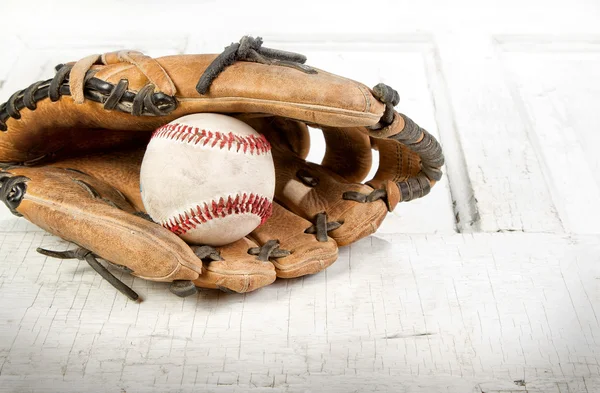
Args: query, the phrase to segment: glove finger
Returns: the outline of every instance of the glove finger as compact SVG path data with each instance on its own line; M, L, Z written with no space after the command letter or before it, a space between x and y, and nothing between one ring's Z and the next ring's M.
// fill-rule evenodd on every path
M387 212L386 204L380 200L369 201L365 199L360 202L353 199L344 199L348 192L363 195L369 195L374 191L370 186L351 182L323 166L307 162L294 154L287 148L285 130L280 129L277 122L268 124L263 122L252 124L268 138L272 146L272 154L275 162L276 178L275 196L278 202L294 213L313 223L316 227L314 231L316 236L322 238L328 234L341 246L349 244L374 232L382 222ZM322 214L326 215L325 225L317 225L317 221L322 221ZM363 137L352 138L361 141L363 148L366 144Z
M277 180L275 195L278 201L290 210L312 222L316 225L320 214L326 214L326 233L336 241L339 246L350 244L375 232L385 217L388 209L382 200L360 202L343 198L350 193L368 196L375 190L366 185L346 182L343 178L321 166L301 160L274 154L276 164ZM316 230L323 231L318 226Z
M372 138L372 146L379 151L379 166L377 171L373 178L366 183L375 189L385 190L386 200L389 211L393 211L402 198L398 184L405 183L408 179L417 176L420 171L420 160L417 154L411 151L405 146L391 139L384 139Z
M275 281L276 277L275 269L272 263L268 261L260 261L254 256L249 254L248 250L252 248L258 247L258 245L248 238L243 238L228 245L216 247L221 259L204 262L204 267L203 274L198 277L194 282L195 286L206 288L213 288L240 293L249 292L270 284ZM198 250L199 246L192 246L192 250Z
M364 128L346 128L324 127L322 128L326 146L326 151L323 159L321 165L332 172L341 176L349 182L362 182L368 174L372 165L372 152L370 140L368 134L364 132Z
M117 55L89 56L74 64L61 65L52 79L35 83L13 94L8 101L0 105L0 131L8 131L0 134L0 162L25 162L55 152L59 149L80 151L80 145L69 145L68 140L85 141L73 133L75 128L141 131L151 131L162 125L187 114L204 112L233 113L249 112L273 114L331 126L348 127L372 125L379 121L385 108L366 85L306 66L284 55L289 60L283 60L279 51L268 50L254 53L266 61L256 62L257 57L250 58L233 48L233 64L220 70L211 67L216 55L169 56L152 60L138 53L124 52ZM197 88L204 75L212 75L209 85L201 89ZM269 61L267 53L276 56ZM50 141L46 144L39 144L40 140Z
M251 239L245 238L231 244L215 248L223 260L208 261L204 262L203 274L194 281L195 285L206 288L214 288L241 293L249 292L270 284L278 277L283 278L291 278L319 272L332 264L337 258L337 246L334 240L329 238L324 242L317 242L315 237L303 232L312 224L275 203L274 202L273 213L267 222L259 227L250 235Z
M380 163L378 169L373 178L367 182L375 187L379 187L383 183L389 180L397 182L405 180L419 173L420 169L420 160L418 155L410 150L405 146L391 139L384 139L372 138L372 146L379 151L380 159Z
M2 173L2 185L0 197L14 213L25 216L29 221L66 240L74 243L111 263L126 267L133 275L146 279L157 281L190 280L197 278L202 271L202 263L182 240L158 225L133 214L135 210L126 200L120 192L102 181L78 171L47 167L35 168L13 167Z
M310 151L310 136L307 125L302 122L287 118L271 116L248 114L236 115L238 119L245 122L259 132L262 130L269 130L276 129L280 131L280 145L299 157L305 159Z
M372 163L372 152L370 139L368 133L364 128L350 128L322 127L326 145L326 150L321 165L350 182L360 182L366 177L370 170ZM310 138L306 124L292 119L279 117L241 118L256 129L271 133L275 130L279 131L278 140L280 147L287 149L298 157L303 159L307 157L310 147Z
M273 206L272 216L262 225L249 235L261 246L253 250L253 254L257 254L257 259L270 260L275 268L277 277L284 278L291 278L298 277L319 272L330 266L338 258L338 250L336 242L328 236L322 241L317 240L314 235L306 233L306 230L312 226L310 222L291 212L275 202Z

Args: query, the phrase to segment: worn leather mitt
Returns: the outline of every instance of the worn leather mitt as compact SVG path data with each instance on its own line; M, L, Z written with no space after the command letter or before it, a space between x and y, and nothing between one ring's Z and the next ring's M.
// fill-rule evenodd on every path
M231 44L219 55L179 55L154 59L131 50L89 56L78 61L57 66L55 76L16 92L0 108L0 197L11 212L76 245L72 251L37 250L52 257L85 259L96 271L132 300L139 296L112 274L114 266L143 279L171 282L171 291L180 296L194 294L197 286L244 293L272 283L277 277L290 278L319 272L336 261L339 246L348 245L376 231L388 211L392 211L396 205L426 195L442 175L443 155L437 140L407 117L393 110L400 100L397 92L382 83L371 89L357 82L307 66L303 55L263 47L261 38L243 37L239 43ZM179 117L198 112L224 113L240 118L265 135L271 144L276 170L276 190L272 216L246 238L222 247L190 246L173 233L146 216L139 191L139 172L144 149L155 129ZM307 126L323 129L327 152L320 165L305 161L310 145ZM374 178L362 184L371 167L372 149L379 150L380 164ZM227 214L227 206L213 206L212 218Z

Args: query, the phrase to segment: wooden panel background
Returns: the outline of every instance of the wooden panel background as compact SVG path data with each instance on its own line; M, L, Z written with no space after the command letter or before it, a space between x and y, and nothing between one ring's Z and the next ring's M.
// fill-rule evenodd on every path
M283 280L253 293L240 295L204 290L196 297L180 299L170 295L165 284L148 282L126 275L120 277L146 300L138 305L119 295L83 262L51 260L34 252L37 246L64 250L72 246L0 208L0 392L77 391L346 392L600 392L598 304L600 300L599 196L600 98L600 7L593 1L501 1L416 2L383 0L335 2L177 2L108 0L97 6L68 1L22 2L7 0L2 4L6 30L0 39L0 102L34 81L52 76L55 64L121 48L135 48L154 56L178 53L217 52L244 34L263 35L268 46L303 52L311 64L372 85L385 81L401 93L399 109L440 138L447 157L444 180L425 199L400 206L388 217L377 234L340 250L339 260L325 272L301 279ZM311 159L318 161L324 150L322 139L315 131Z

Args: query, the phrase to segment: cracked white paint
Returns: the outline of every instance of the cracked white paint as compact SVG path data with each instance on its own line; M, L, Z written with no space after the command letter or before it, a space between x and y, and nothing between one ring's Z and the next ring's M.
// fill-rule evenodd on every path
M373 85L385 81L400 90L400 109L439 138L446 149L448 176L423 200L401 206L385 220L379 233L341 250L339 260L325 272L301 279L285 280L244 296L203 290L197 297L181 299L169 294L167 284L150 282L116 273L146 300L138 305L121 296L81 261L50 259L35 252L36 247L63 250L73 247L0 208L0 391L92 391L333 392L471 392L590 393L600 391L600 269L598 143L600 89L598 5L585 1L485 1L347 1L344 7L310 0L300 4L256 2L233 4L201 2L166 8L154 2L107 0L93 14L100 20L111 20L111 29L92 29L86 8L60 6L51 1L24 7L14 0L3 3L4 32L0 45L5 58L0 66L0 102L36 80L50 78L54 64L116 49L135 48L152 55L214 51L248 33L265 36L266 45L306 53L311 64ZM69 20L50 31L48 21ZM294 19L271 17L275 13L294 15ZM321 138L315 151L323 151ZM168 23L166 32L156 27Z

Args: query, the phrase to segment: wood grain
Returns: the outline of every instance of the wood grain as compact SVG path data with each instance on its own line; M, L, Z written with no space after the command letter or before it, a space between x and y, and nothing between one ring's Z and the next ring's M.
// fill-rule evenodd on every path
M373 85L382 81L395 87L401 94L399 109L442 140L447 159L444 180L423 200L400 206L385 221L379 233L341 250L339 260L325 272L299 279L281 281L245 296L204 290L195 297L181 299L169 294L167 284L149 282L118 272L114 273L146 299L142 304L129 301L93 272L85 262L49 259L35 252L38 246L62 251L74 247L0 208L0 392L58 391L175 392L305 392L590 393L600 391L600 308L600 236L598 135L600 15L597 5L586 1L484 1L347 1L342 8L335 2L188 2L174 3L108 0L93 9L93 21L88 7L52 1L22 3L5 0L0 48L5 55L0 65L0 101L37 80L52 77L54 65L91 54L132 47L154 56L178 53L217 52L243 34L263 35L267 46L303 52L312 65ZM324 152L323 141L315 131L311 159L317 162Z

